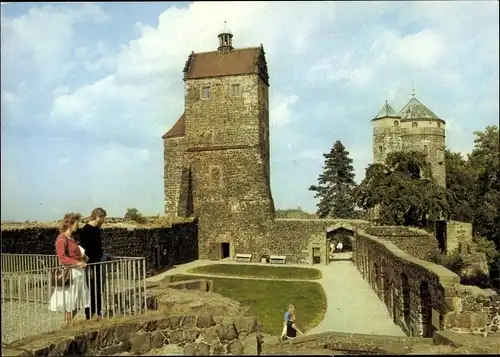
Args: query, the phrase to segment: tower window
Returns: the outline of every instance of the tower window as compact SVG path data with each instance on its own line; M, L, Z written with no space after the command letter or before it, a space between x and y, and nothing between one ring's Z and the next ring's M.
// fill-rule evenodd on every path
M412 128L416 128L418 126L417 122L412 122Z
M231 84L231 96L234 97L241 97L242 93L241 85L239 84Z
M399 123L396 119L394 122L394 126L398 126L399 124Z
M441 124L439 123L437 123L437 127L440 128L441 126Z
M208 86L204 86L202 87L201 88L201 99L209 99L210 97L210 87Z
M423 146L424 150L424 153L427 154L428 153L428 149L427 145L425 145Z
M380 154L383 150L383 147L381 146L378 147L379 149Z
M209 169L209 187L212 188L222 188L222 170L220 166L210 166Z

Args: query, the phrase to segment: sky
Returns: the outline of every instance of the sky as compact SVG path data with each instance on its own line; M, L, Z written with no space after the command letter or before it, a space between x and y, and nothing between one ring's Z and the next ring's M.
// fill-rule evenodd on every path
M453 151L467 153L473 149L473 132L499 123L499 5L497 1L445 2L323 2L81 3L8 3L1 6L1 220L55 220L71 210L87 214L96 206L103 206L111 216L123 216L129 206L147 215L163 214L164 208L162 136L183 113L184 101L182 70L189 53L216 50L218 43L217 35L227 19L235 47L264 46L270 78L271 187L276 208L302 208L314 213L317 202L308 187L316 182L324 164L322 154L329 151L337 139L344 144L354 162L357 183L363 180L365 169L372 161L372 128L370 122L387 99L396 111L409 100L414 86L417 98L447 123L446 145Z

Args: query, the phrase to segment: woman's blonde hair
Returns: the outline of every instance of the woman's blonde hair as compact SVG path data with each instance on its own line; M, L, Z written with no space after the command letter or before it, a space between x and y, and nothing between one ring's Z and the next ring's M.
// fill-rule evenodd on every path
M67 213L65 215L60 223L59 229L60 233L63 233L69 228L76 222L80 221L82 217L81 214L77 213Z

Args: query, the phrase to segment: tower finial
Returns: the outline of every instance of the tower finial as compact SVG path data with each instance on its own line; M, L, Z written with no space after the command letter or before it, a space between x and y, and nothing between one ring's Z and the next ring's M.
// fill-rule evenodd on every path
M415 97L415 84L413 80L412 85L412 97Z

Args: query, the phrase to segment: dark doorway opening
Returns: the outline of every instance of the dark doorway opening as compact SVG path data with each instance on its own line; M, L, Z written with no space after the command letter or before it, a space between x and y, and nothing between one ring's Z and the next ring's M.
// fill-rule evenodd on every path
M432 337L435 329L432 323L432 298L429 289L428 283L425 281L420 284L420 303L421 307L422 327L422 337L427 338Z
M321 263L321 259L320 248L313 248L313 264L319 264Z
M447 225L446 221L442 220L440 220L435 222L435 235L436 239L438 242L438 246L441 252L445 254L446 253L447 245L447 237L446 233L447 229Z
M226 242L222 243L221 244L221 251L222 259L231 257L230 256L230 243Z

